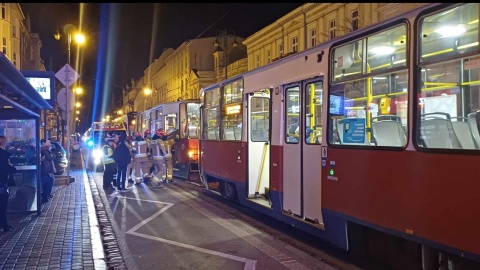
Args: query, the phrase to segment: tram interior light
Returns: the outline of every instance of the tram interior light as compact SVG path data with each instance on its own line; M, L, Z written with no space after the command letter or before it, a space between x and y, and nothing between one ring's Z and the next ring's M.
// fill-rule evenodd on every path
M441 35L443 36L441 37L453 37L461 35L466 31L465 27L459 25L457 26L444 26L439 28L435 30L435 32Z
M379 55L387 55L391 54L395 52L395 48L394 48L390 46L377 46L379 47L374 47L369 50L372 54Z

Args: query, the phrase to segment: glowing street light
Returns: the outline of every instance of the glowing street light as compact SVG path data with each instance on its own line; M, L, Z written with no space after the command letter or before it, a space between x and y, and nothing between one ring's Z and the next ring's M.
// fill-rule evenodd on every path
M75 88L75 92L77 95L81 95L83 92L83 88L81 87L77 87Z
M81 103L80 102L76 102L75 106L78 108L80 108L81 107Z
M148 88L145 88L144 91L145 95L151 95L153 93L152 89Z
M75 36L75 41L79 44L84 44L85 42L85 37L84 35L80 33L76 33Z

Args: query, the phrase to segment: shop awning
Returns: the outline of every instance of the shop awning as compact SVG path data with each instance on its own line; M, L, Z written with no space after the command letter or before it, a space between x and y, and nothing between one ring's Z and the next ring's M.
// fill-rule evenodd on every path
M29 114L33 113L30 109L26 108L20 104L6 97L6 92L12 93L21 97L21 99L27 102L35 107L39 109L46 109L50 110L54 108L44 99L40 95L26 79L23 75L10 61L3 52L0 52L0 83L1 87L0 90L2 91L3 95L0 96L2 103L20 110ZM33 116L39 116L35 112Z

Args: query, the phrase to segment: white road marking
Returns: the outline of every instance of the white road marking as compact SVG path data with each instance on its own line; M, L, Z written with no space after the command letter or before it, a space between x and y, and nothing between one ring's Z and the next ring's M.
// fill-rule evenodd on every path
M237 220L234 216L224 211L223 211L212 205L213 206L209 206L217 211L211 211L200 204L202 201L195 196L187 192L179 192L174 190L170 187L168 187L169 193L178 198L183 202L210 219L236 235L256 248L271 258L291 269L309 269L309 268L287 255L276 249L264 241L260 239L229 221L230 220ZM253 228L257 235L265 235L265 234ZM215 213L224 213L225 217L221 217ZM253 227L247 224L248 228L252 228ZM289 263L282 263L282 261L286 261Z
M92 252L93 257L95 269L107 269L105 261L105 253L103 247L98 221L91 191L91 189L88 177L86 170L83 170L83 179L84 183L85 195L89 220L89 224L91 236ZM83 168L85 168L85 163L82 155L81 158Z
M129 230L126 233L140 237L161 242L181 247L188 249L221 257L245 263L244 270L256 270L256 260L253 260L216 251L202 248L187 244L166 239L149 235L136 232L139 228L145 225L152 220L157 217L175 204L157 201L126 197L121 196L117 196L112 194L113 197L133 200L139 201L143 201L161 204L167 205L149 217L133 227Z

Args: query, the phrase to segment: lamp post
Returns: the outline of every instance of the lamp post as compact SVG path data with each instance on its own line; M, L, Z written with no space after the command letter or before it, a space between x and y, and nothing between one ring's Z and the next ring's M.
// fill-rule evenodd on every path
M67 121L66 125L67 129L66 131L67 139L67 152L66 150L68 163L67 170L67 174L68 180L70 177L71 153L71 137L70 139L71 123L70 119L71 117L69 107L68 105L70 88L69 85L69 75L66 78L66 100L67 104L66 109L66 115ZM63 29L65 34L67 35L68 65L72 64L71 63L71 53L72 33L76 31L75 25L70 24L66 24ZM75 33L75 39L78 44L83 44L85 41L85 36L79 33ZM57 32L54 34L54 38L58 41L62 36L57 28ZM75 102L75 96L73 96Z

